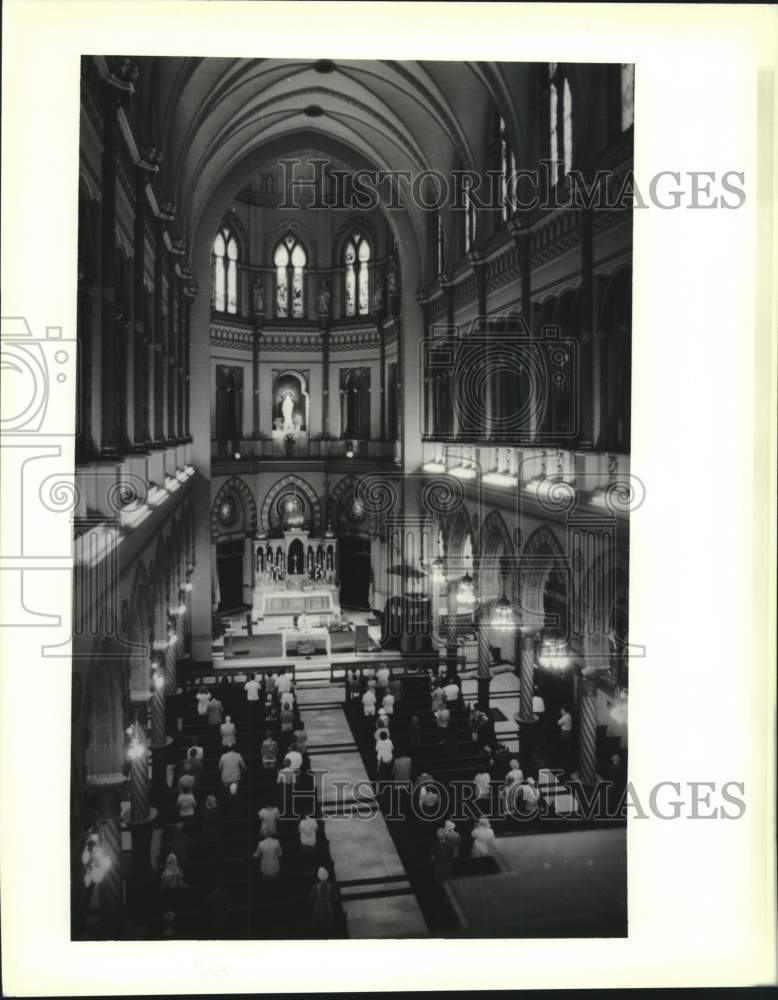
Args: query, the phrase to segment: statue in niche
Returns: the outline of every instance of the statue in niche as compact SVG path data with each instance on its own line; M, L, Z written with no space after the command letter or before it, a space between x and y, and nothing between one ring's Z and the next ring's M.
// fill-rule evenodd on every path
M318 309L320 318L328 318L330 314L330 306L331 292L330 287L327 281L321 281L318 300Z
M282 395L281 410L283 423L282 430L287 431L295 431L294 416L294 405L295 401L293 391L288 388L283 391Z
M265 312L264 297L264 283L262 277L258 275L254 280L252 288L253 304L254 316L263 316Z

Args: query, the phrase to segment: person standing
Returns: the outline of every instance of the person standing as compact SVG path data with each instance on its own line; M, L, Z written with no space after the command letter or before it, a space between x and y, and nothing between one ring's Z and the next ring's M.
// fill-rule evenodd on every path
M365 719L370 719L376 715L376 695L372 689L368 688L368 690L363 694L362 699L363 712Z
M268 770L276 767L279 748L277 743L270 732L266 732L264 741L261 745L261 755L263 768Z
M471 855L472 858L486 857L490 855L490 844L495 838L495 833L488 818L482 816L477 822L471 834L473 841Z
M207 720L210 725L216 725L221 726L223 720L222 703L217 699L212 698L207 704L206 710Z
M376 748L378 767L378 776L379 780L391 777L393 760L393 744L386 731L382 730L379 735Z
M225 720L220 726L220 730L222 746L226 748L230 748L236 744L236 726L232 721L230 716L227 716Z
M244 689L246 693L247 701L251 703L258 703L260 698L261 686L257 675L255 675L244 684Z
M324 867L319 867L317 874L317 880L310 893L310 900L312 904L312 912L311 921L312 929L323 934L331 932L334 926L335 918L334 904L337 898L337 891L329 880L329 874Z
M557 724L559 731L561 763L565 770L569 771L571 766L572 754L573 721L570 713L564 705L561 707L560 714Z
M261 837L256 850L253 855L254 859L259 859L260 865L260 873L263 878L273 878L278 876L280 872L280 859L283 853L280 843L275 837L268 834Z
M277 806L266 804L258 811L260 823L260 836L269 836L276 837L278 821L280 813Z
M242 755L233 747L226 751L221 757L219 763L220 778L222 784L225 789L229 789L232 784L238 785L243 775L246 771L246 766Z
M298 825L300 844L303 851L307 853L313 853L316 849L317 844L318 824L313 815L308 815L301 820Z

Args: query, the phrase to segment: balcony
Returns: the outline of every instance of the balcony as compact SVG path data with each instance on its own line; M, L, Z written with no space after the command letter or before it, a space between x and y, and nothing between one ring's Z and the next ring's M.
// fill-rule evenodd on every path
M573 509L624 518L641 504L644 497L644 488L639 479L630 473L630 456L626 454L569 450L556 447L528 448L463 445L424 441L421 471L429 475L449 475L473 486L484 488L507 497L517 495L535 503L550 513L566 512Z
M358 461L383 462L392 461L395 456L395 442L378 440L331 438L310 438L306 436L299 436L292 441L288 441L281 434L271 437L222 440L211 439L212 462L216 463L257 459L286 462L315 461L319 462L328 460L343 461L354 460Z

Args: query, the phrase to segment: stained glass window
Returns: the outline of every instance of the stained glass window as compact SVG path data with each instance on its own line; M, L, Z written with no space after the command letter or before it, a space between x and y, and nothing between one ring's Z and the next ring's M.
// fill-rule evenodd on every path
M563 66L555 63L549 63L549 152L551 160L561 164L559 175L561 178L572 169L573 157L573 116L571 87Z
M276 304L275 308L276 318L289 318L289 303L291 294L291 314L293 318L302 318L304 314L304 270L307 263L307 256L302 244L290 233L277 245L273 259L276 272Z
M345 315L351 317L358 315L366 315L369 311L369 262L371 254L370 244L363 234L356 231L348 241L344 249L344 289Z
M238 313L238 288L237 269L239 257L239 251L237 239L228 226L223 226L215 238L212 250L213 284L213 307L218 311L234 314Z
M634 90L635 68L634 64L622 64L621 69L621 124L622 132L634 124Z

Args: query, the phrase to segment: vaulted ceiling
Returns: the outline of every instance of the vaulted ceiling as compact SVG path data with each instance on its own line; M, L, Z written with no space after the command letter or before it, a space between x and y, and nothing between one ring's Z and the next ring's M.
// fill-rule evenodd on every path
M515 135L520 131L517 96L529 70L526 64L485 64L440 62L355 61L200 58L138 59L141 67L139 97L155 135L147 137L165 151L167 184L178 209L178 222L191 240L203 212L224 178L242 172L241 182L267 158L293 153L303 144L344 159L350 166L389 171L449 171L453 166L481 167L494 105L499 106ZM425 229L420 219L410 221L421 241Z

